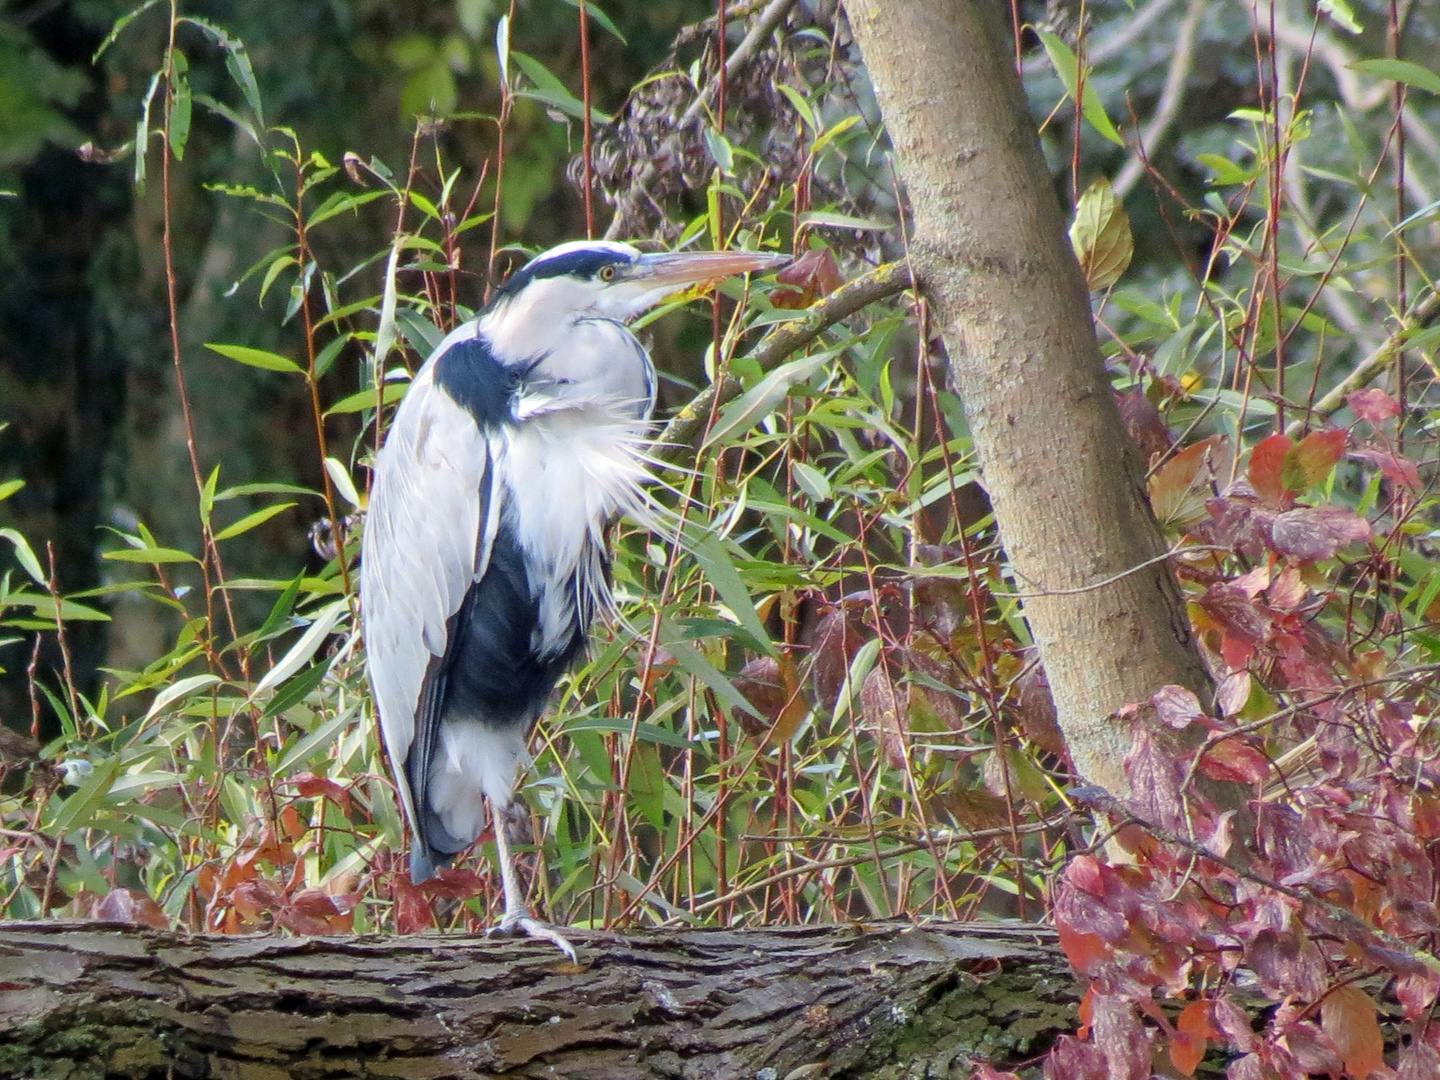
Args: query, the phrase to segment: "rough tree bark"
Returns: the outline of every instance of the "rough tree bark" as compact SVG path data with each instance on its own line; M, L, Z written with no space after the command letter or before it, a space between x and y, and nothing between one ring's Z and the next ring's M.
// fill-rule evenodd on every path
M895 1080L968 1076L973 1055L1007 1065L1033 1056L1075 1023L1076 984L1047 931L1022 925L820 927L737 931L570 932L581 947L582 966L571 965L546 945L459 936L320 940L272 937L194 937L106 924L16 923L0 926L0 1075L7 1078L301 1080L338 1077L523 1078L558 1080Z
M1147 501L1140 464L1128 441L1103 368L1084 280L1071 249L1018 75L1002 6L989 0L845 0L852 31L867 64L915 217L912 260L947 345L955 390L961 396L995 517L1025 598L1024 612L1038 645L1075 766L1086 780L1122 794L1128 790L1121 763L1132 738L1128 726L1110 718L1121 705L1144 701L1166 683L1187 686L1208 703L1212 687L1193 644L1177 584L1162 558L1166 544Z

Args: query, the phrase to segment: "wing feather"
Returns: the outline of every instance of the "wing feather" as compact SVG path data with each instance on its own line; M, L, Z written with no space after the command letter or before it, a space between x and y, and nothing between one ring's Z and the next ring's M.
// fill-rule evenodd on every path
M489 438L472 415L435 382L434 372L443 347L420 371L402 403L377 458L364 538L361 589L368 666L379 712L383 738L411 828L421 823L415 804L424 792L412 792L406 764L413 747L427 761L436 741L441 701L430 675L446 651L450 624L471 585L485 575L501 511Z

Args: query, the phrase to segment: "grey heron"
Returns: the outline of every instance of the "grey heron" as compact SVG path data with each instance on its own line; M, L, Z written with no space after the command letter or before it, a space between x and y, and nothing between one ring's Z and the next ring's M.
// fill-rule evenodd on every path
M480 837L489 799L506 906L499 929L550 940L574 959L574 950L559 932L529 915L503 824L532 731L558 678L581 651L591 619L610 605L606 527L618 514L642 510L647 472L645 449L656 389L654 363L626 323L689 286L742 273L777 268L788 256L742 251L643 254L631 246L606 241L563 244L530 260L499 289L488 309L446 336L418 372L398 409L376 460L362 548L361 597L368 665L385 745L411 835L411 879L422 883Z

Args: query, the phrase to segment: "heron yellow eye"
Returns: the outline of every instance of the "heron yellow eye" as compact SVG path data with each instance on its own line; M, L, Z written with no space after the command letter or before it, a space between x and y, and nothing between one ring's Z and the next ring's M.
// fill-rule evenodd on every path
M608 283L614 281L616 276L617 270L614 265L605 265L599 271L598 276L601 281Z

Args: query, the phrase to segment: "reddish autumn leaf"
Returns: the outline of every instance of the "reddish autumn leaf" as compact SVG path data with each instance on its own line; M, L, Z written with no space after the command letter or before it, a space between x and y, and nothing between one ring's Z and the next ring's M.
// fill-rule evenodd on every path
M284 898L270 882L258 879L244 880L232 890L229 896L230 905L243 920L252 921L264 914L279 908L284 902Z
M1177 685L1168 685L1161 688L1150 700L1156 711L1156 717L1162 723L1177 730L1182 730L1197 722L1205 723L1208 719L1195 694L1187 688Z
M297 788L300 795L307 798L325 798L336 804L347 815L352 807L349 790L332 780L319 777L308 771L298 774L292 781Z
M1182 1010L1175 1022L1176 1034L1172 1037L1169 1048L1170 1060L1176 1069L1188 1076L1193 1075L1204 1056L1207 1046L1207 1040L1219 1036L1210 1023L1210 1003L1206 1001L1195 1001Z
M1231 672L1241 672L1247 668L1256 651L1257 641L1240 638L1227 631L1222 635L1221 646L1221 655ZM1240 704L1245 704L1243 699Z
M1414 462L1387 449L1375 447L1364 447L1351 452L1353 457L1371 464L1379 468L1385 479L1394 485L1412 492L1419 492L1423 486L1417 466Z
M1423 1042L1414 1041L1401 1048L1398 1054L1395 1080L1431 1080L1440 1075L1440 1051Z
M1271 545L1276 552L1302 562L1314 562L1333 557L1339 549L1349 543L1368 541L1373 535L1370 525L1358 515L1342 507L1323 506L1319 507L1303 507L1282 513L1275 520L1271 529Z
M1104 1053L1098 1047L1068 1035L1063 1035L1058 1038L1044 1064L1044 1080L1111 1080L1110 1070Z
M405 935L418 934L430 929L434 922L430 904L421 888L413 885L406 874L398 873L391 877L394 902L394 915L397 934Z
M865 641L874 636L865 626L861 617L855 610L856 605L843 603L822 618L817 625L811 648L811 678L816 699L827 708L834 705L851 663Z
M116 888L107 894L94 909L93 917L100 920L147 926L162 930L171 930L170 921L156 901L147 895L125 888Z
M1218 681L1215 696L1215 705L1222 716L1233 717L1240 713L1250 700L1253 687L1253 678L1247 670L1237 669L1232 665L1230 670ZM1225 657L1228 665L1230 657ZM1245 646L1248 650L1254 647ZM1244 662L1248 662L1247 656Z
M288 803L281 808L279 816L279 825L287 839L293 842L300 839L306 831L306 827L302 821L293 803Z
M1288 490L1299 493L1323 483L1344 453L1347 440L1346 431L1339 429L1311 433L1289 451L1282 466L1282 477Z
M1272 573L1269 563L1262 563L1251 570L1233 579L1230 584L1241 591L1252 600L1265 590L1270 584Z
M736 710L736 716L745 732L752 737L762 737L785 706L786 695L782 682L779 662L776 657L763 656L749 661L743 666L733 682L734 687L752 704L760 715L756 717L742 710Z
M866 677L861 686L860 699L860 711L871 729L879 732L887 759L895 768L903 768L907 760L908 736L907 713L902 708L902 702L892 675L883 665L878 664Z
M1341 1056L1347 1074L1356 1080L1362 1080L1383 1065L1384 1038L1378 1023L1376 1006L1372 998L1353 984L1339 987L1329 993L1321 1003L1321 1026Z
M1198 602L1202 610L1207 614L1228 633L1249 643L1258 643L1264 640L1269 630L1269 617L1245 592L1228 583L1220 583L1210 587Z
M1044 669L1036 663L1020 677L1018 684L1017 718L1024 735L1047 753L1062 756L1066 753L1066 743L1058 722L1058 714Z
M1247 476L1255 492L1266 505L1277 508L1283 508L1293 501L1294 493L1284 482L1283 472L1286 459L1294 444L1288 437L1282 434L1275 434L1261 441L1252 451Z
M1018 1074L1010 1071L997 1070L987 1062L978 1062L973 1064L973 1070L972 1074L973 1080L1021 1080Z
M777 745L789 741L808 713L811 704L801 688L794 659L786 654L778 657L761 657L747 662L734 681L735 686L760 713L758 718L740 710L736 714L744 730L754 738L768 737L770 743Z
M1200 762L1201 771L1209 778L1222 782L1258 784L1264 782L1270 775L1270 762L1263 752L1246 742L1243 738L1234 737L1221 740L1206 748Z
M1132 1003L1113 994L1095 994L1092 1000L1092 1027L1094 1044L1104 1053L1108 1063L1110 1080L1148 1080L1151 1075L1151 1032L1146 1030Z
M1110 949L1099 935L1077 930L1067 923L1057 920L1056 924L1059 941L1068 961L1075 970L1083 975L1089 975L1097 972L1102 964L1109 960L1112 954Z
M1383 390L1378 388L1367 388L1350 393L1346 397L1346 402L1356 416L1376 426L1385 420L1400 416L1401 406Z
M1258 1041L1253 1029L1251 1018L1247 1012L1228 998L1217 998L1211 1005L1210 1018L1217 1033L1216 1039L1223 1037L1233 1049L1247 1054L1257 1046Z
M1181 831L1185 828L1184 811L1181 796L1181 788L1187 764L1170 749L1161 745L1144 727L1136 727L1131 748L1124 758L1124 770L1131 790L1127 802L1137 809L1141 817L1167 831Z
M771 302L775 307L789 309L804 308L841 287L843 280L833 255L828 249L819 250L813 249L807 251L775 275L777 284L792 288L778 288L771 293Z
M1204 514L1206 501L1210 495L1209 480L1211 470L1204 468L1219 452L1224 442L1222 436L1212 436L1181 451L1163 465L1148 481L1148 491L1154 513L1161 523L1170 526L1185 525L1200 518Z
M473 870L454 867L443 867L436 870L435 875L421 887L428 898L443 898L455 900L465 900L481 894L485 889L486 880Z
M296 894L277 912L276 919L278 924L296 933L308 935L343 932L348 929L343 923L354 921L346 919L353 907L340 898L333 897L318 889L311 888L302 890Z
M1315 999L1323 993L1325 986L1325 962L1314 942L1295 929L1280 932L1263 928L1246 944L1244 952L1247 965L1255 972L1264 991L1274 998L1295 997L1302 999Z
M1309 591L1298 568L1292 565L1286 565L1270 585L1267 594L1267 599L1271 607L1283 611L1289 611L1298 608L1305 599Z
M1103 864L1092 855L1080 855L1073 858L1065 870L1065 879L1068 884L1095 897L1105 897L1107 890L1106 876L1107 871Z
M1171 448L1173 438L1168 425L1143 388L1137 387L1131 390L1116 393L1115 398L1126 431L1139 453L1142 463L1148 463Z
M1404 1010L1405 1019L1409 1022L1414 1022L1427 1013L1440 993L1440 975L1427 969L1424 974L1413 974L1397 980L1395 993Z

